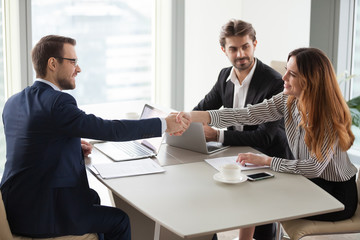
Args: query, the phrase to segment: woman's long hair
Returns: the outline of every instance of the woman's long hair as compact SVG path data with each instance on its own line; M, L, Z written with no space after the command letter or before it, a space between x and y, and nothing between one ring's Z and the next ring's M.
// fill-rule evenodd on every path
M299 73L299 83L302 91L298 100L298 108L302 118L299 125L305 130L305 143L310 150L311 154L315 154L319 161L323 161L326 156L324 156L337 141L342 151L348 150L354 142L354 136L351 130L352 121L350 112L340 90L334 70L330 61L324 53L318 49L312 48L300 48L289 53L288 58L295 57ZM288 98L287 106L289 110L296 99L293 95ZM321 149L326 146L326 149Z

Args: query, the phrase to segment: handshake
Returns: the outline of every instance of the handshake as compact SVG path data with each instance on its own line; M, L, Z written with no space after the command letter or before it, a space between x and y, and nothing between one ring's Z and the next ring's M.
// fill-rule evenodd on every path
M211 119L210 114L206 111L191 111L193 112L188 112L170 113L165 119L167 123L167 127L166 132L167 132L171 135L173 135L178 136L183 134L189 127L191 122L200 122L204 124L204 125L208 125L210 123Z
M186 113L182 112L178 113L172 112L165 118L167 125L167 127L166 132L172 135L178 136L183 134L189 127L191 122L191 117L189 113Z

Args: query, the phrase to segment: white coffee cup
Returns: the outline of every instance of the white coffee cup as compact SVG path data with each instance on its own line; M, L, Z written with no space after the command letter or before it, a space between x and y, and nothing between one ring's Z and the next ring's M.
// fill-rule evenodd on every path
M237 164L226 164L222 166L221 165L220 172L224 180L232 181L233 180L238 180L240 177L241 169L239 165Z
M136 120L139 119L139 114L135 112L128 112L124 115L126 115L126 119Z

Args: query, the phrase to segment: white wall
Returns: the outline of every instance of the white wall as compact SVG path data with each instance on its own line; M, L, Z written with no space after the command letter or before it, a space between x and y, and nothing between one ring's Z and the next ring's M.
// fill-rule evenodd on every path
M231 66L228 60L221 50L218 40L220 30L222 25L232 18L241 19L252 23L257 33L258 44L256 49L255 56L265 63L269 65L271 60L277 60L286 61L287 55L292 49L309 46L310 20L310 10L311 0L218 0L214 1L204 0L187 0L185 3L185 85L184 110L191 110L204 96L209 91L216 81L220 70L225 67Z

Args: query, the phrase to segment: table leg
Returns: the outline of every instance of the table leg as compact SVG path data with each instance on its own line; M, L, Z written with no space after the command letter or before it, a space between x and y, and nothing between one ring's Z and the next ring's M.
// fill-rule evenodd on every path
M281 224L280 222L276 222L275 225L276 223L276 229L275 240L282 240L283 238L283 236Z
M161 225L157 222L156 221L155 228L154 240L160 240L160 233Z

